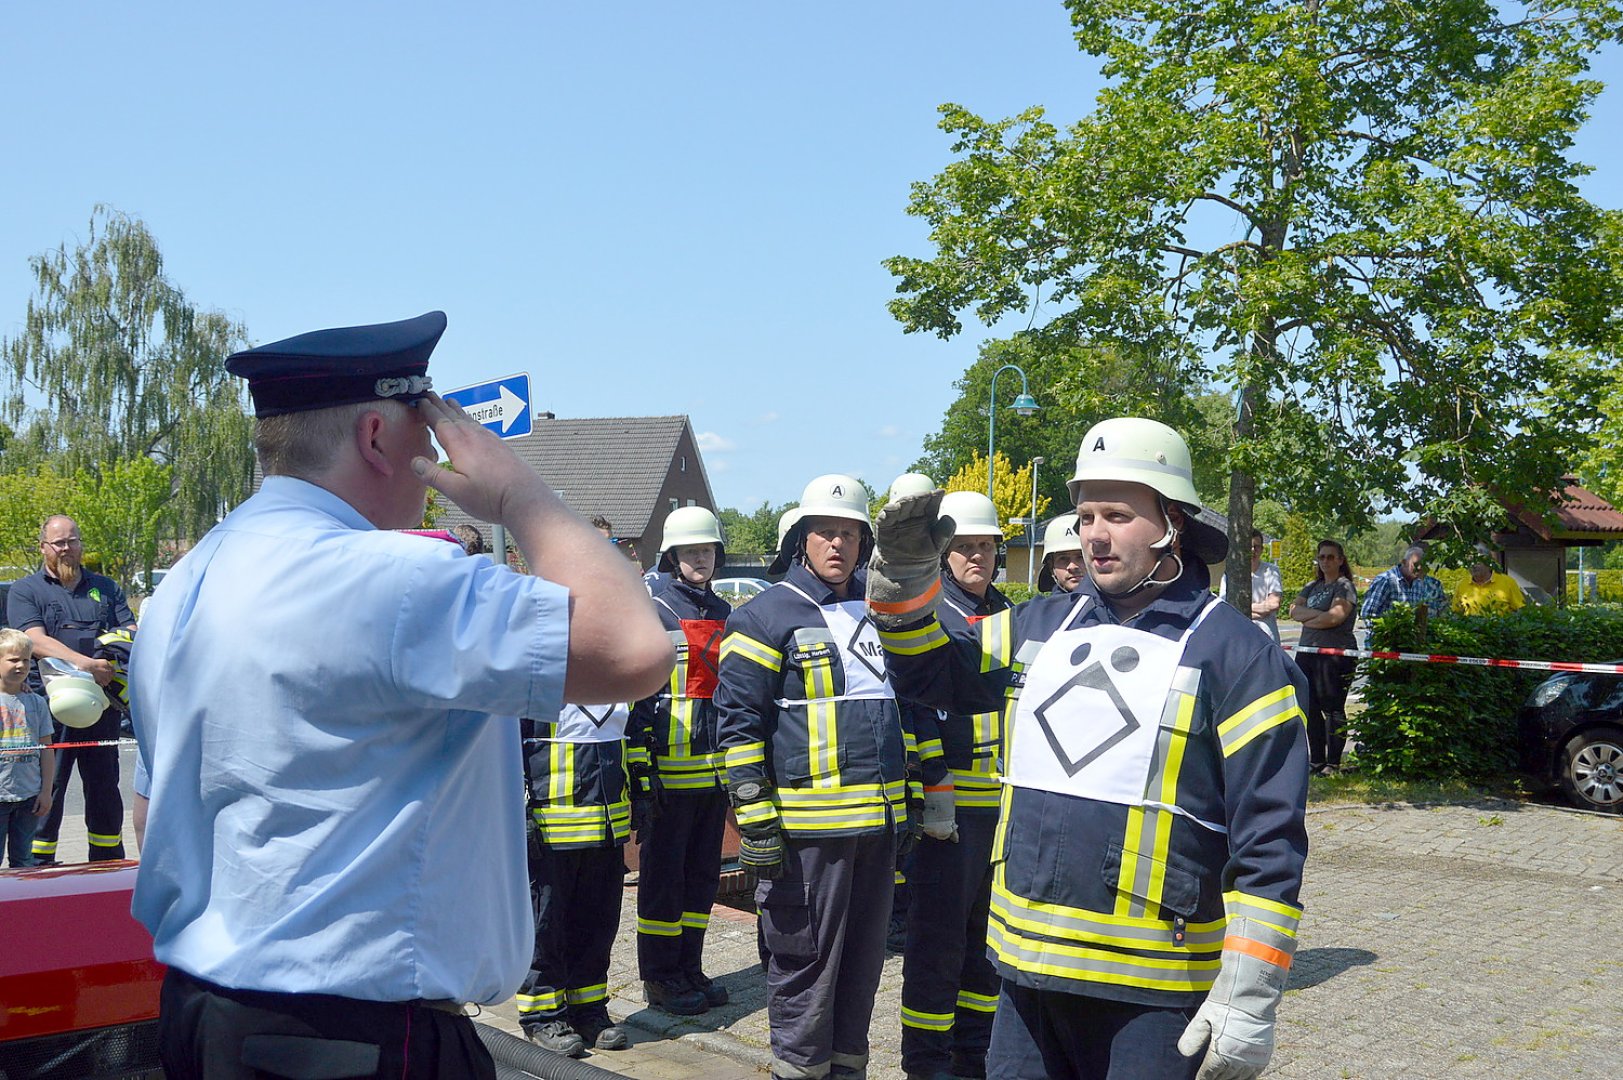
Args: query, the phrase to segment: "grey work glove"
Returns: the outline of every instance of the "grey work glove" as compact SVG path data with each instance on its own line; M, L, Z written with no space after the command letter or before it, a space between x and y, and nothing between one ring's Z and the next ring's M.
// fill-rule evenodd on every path
M942 556L951 542L956 528L952 518L939 516L944 490L938 489L904 496L885 505L875 521L875 546L867 579L867 599L871 620L881 629L892 630L918 622L932 615L939 597Z
M922 827L924 835L936 840L957 843L959 839L959 831L956 821L956 804L954 788L951 784L937 787L926 787L923 794Z
M1195 1080L1254 1080L1266 1066L1274 1049L1275 1012L1286 982L1293 941L1242 917L1229 922L1227 937L1250 944L1262 940L1261 948L1283 959L1283 966L1225 943L1219 973L1214 985L1176 1045L1183 1056L1192 1057L1206 1050Z
M752 869L758 879L775 879L783 875L785 854L781 833L776 827L751 830L740 835L739 865Z

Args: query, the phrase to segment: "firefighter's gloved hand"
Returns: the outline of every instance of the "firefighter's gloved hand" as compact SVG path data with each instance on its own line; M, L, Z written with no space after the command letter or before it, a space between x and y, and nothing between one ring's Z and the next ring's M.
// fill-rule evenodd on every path
M898 837L896 853L898 860L905 858L913 851L924 834L923 822L924 798L910 794L907 800L905 821Z
M956 527L951 517L940 517L939 510L945 492L941 489L903 496L885 505L875 521L875 546L867 579L867 599L871 620L882 629L895 629L921 621L934 613L940 590L941 557L951 543Z
M740 864L753 870L758 878L775 879L783 875L785 854L781 832L775 824L768 829L763 827L741 833L739 859Z
M628 770L631 786L631 797L634 802L640 798L649 801L655 815L663 809L664 801L663 783L654 764L638 762L631 765Z
M1214 986L1177 1043L1179 1052L1187 1058L1206 1051L1195 1080L1254 1080L1266 1066L1274 1049L1275 1012L1285 984L1294 943L1287 937L1242 917L1230 921L1219 973ZM1280 964L1231 946L1235 940L1271 954Z
M956 805L954 787L950 782L943 786L924 787L921 814L921 828L924 835L936 840L957 843L959 839L959 831L956 821Z

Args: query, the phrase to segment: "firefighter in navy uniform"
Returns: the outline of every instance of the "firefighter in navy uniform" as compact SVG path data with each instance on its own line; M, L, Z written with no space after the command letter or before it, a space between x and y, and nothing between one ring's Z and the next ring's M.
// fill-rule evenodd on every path
M1076 518L1073 511L1055 518L1046 526L1043 542L1044 558L1037 580L1038 593L1072 593L1086 577L1085 560L1076 530Z
M545 1049L571 1057L581 1057L587 1049L616 1050L629 1046L627 1033L612 1023L607 1011L607 978L613 942L618 932L625 870L622 848L630 833L633 797L646 798L629 783L628 771L646 763L646 751L628 748L624 734L630 711L622 705L565 706L556 720L520 720L532 821L528 871L536 924L532 963L516 998L520 1022L527 1037Z
M1097 425L1084 437L1071 489L1088 577L1072 595L1045 595L980 623L974 636L949 633L934 613L932 570L951 533L935 494L894 501L883 510L867 588L898 689L944 708L992 709L1013 698L987 940L1002 981L987 1067L997 1077L1246 1080L1259 1074L1272 1054L1275 1014L1294 951L1306 841L1307 760L1299 678L1288 658L1242 614L1212 597L1205 565L1226 556L1226 536L1200 518L1187 446L1177 433L1155 421L1120 417Z
M766 958L773 1076L800 1080L866 1076L869 1023L885 954L884 943L898 842L910 833L906 748L902 716L885 672L883 651L864 608L861 566L873 542L864 487L852 477L830 474L809 483L783 547L795 558L785 578L735 611L726 628L716 695L729 789L742 835L740 861L758 874L756 897Z
M985 949L992 852L998 814L1003 726L1002 709L994 708L972 715L942 715L929 711L917 730L924 785L923 837L913 854L909 875L913 899L907 927L901 1011L903 1068L910 1080L944 1080L948 1077L984 1077L986 1052L998 995L998 978ZM993 503L983 493L951 492L942 501L941 514L954 520L956 533L945 555L937 617L950 634L973 638L975 625L1011 606L992 582L998 568L1003 535Z
M630 728L632 744L645 746L653 757L650 786L659 792L657 809L648 827L638 831L639 863L637 941L638 965L649 1004L679 1015L695 1015L728 1002L727 991L704 974L701 960L706 930L719 885L722 840L728 806L713 700L722 634L732 607L712 591L709 583L726 558L719 520L702 506L675 509L666 520L657 568L664 574L654 596L655 607L676 648L677 662L665 689L633 706Z

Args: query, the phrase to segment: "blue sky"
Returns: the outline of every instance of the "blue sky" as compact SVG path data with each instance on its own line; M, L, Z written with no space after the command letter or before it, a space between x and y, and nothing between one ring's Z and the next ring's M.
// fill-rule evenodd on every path
M570 417L689 413L720 505L745 508L792 499L819 472L850 471L881 487L918 456L983 335L972 328L953 341L904 334L884 309L894 284L879 262L890 254L929 254L924 226L903 213L910 182L929 178L950 159L935 107L950 100L995 117L1040 103L1061 123L1086 113L1099 84L1092 61L1075 51L1060 3L703 4L375 3L8 5L0 13L0 86L6 166L0 177L0 337L16 333L32 288L28 257L81 239L96 202L142 218L160 241L168 274L199 305L228 311L257 343L320 327L401 318L442 307L450 322L431 369L443 388L528 370L536 407ZM1623 104L1614 88L1599 102L1578 154L1598 166L1586 189L1598 203L1619 206ZM1620 71L1616 50L1595 73L1612 81Z

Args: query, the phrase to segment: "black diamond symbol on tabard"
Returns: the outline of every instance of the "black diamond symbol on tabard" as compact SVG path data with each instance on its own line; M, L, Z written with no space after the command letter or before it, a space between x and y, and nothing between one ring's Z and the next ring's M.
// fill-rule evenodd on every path
M1056 759L1069 777L1073 776L1139 728L1140 724L1119 693L1103 665L1096 661L1074 674L1072 678L1055 690L1051 696L1034 710L1034 714ZM1062 742L1056 729L1059 711L1055 708L1070 692L1102 692L1107 695L1121 718L1122 725L1081 756L1074 757Z
M719 669L711 656L719 656L719 652L713 653L712 648L724 635L724 630L715 630L709 637L700 651L699 656L701 664L713 674L719 676Z
M612 716L615 710L615 705L602 706L604 711L601 716L584 706L578 706L581 712L587 716L597 728L601 728Z
M881 681L885 678L882 647L875 641L864 642L860 641L864 628L872 625L867 616L863 616L858 622L854 632L847 646L847 651L853 655ZM869 655L868 649L873 650L873 655Z

